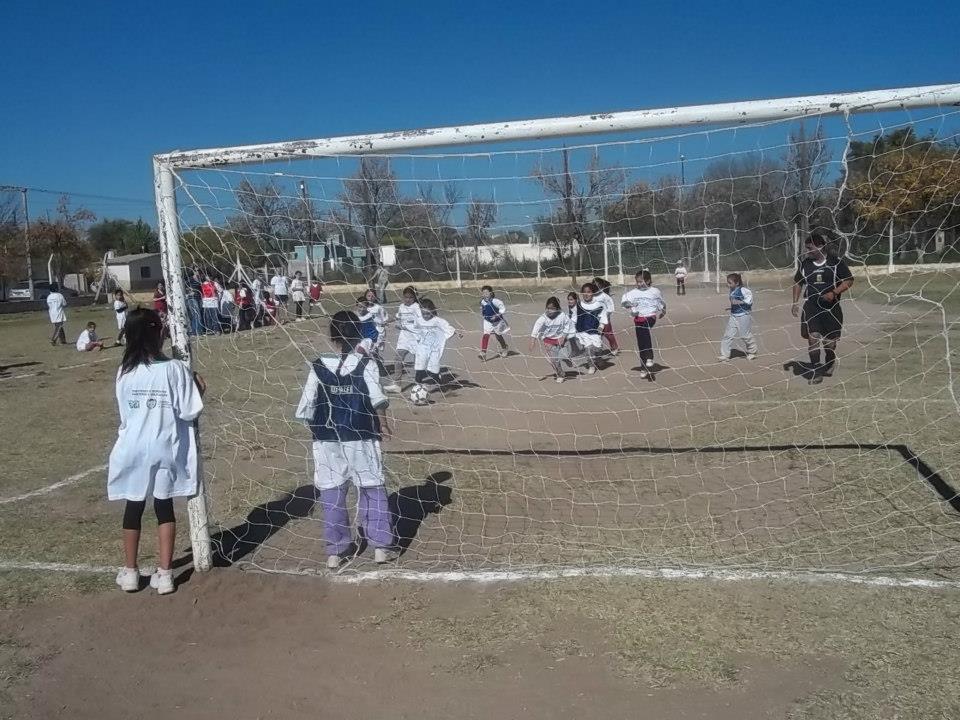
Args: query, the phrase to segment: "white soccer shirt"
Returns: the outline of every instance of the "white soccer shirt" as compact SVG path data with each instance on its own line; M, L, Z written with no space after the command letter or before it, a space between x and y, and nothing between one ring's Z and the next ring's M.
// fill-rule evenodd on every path
M575 335L575 325L569 316L565 312L560 312L557 316L551 319L545 313L538 318L535 323L531 332L531 337L538 339L559 339L571 337Z
M610 322L610 315L612 315L615 309L615 304L611 296L605 292L599 292L594 295L594 300L601 302L607 315L607 322Z
M98 341L97 333L85 329L78 338L76 345L77 350L82 352L86 350L89 343Z
M306 300L305 291L306 286L303 280L294 278L290 283L291 299L295 302L303 302Z
M281 275L276 275L271 279L270 283L276 296L286 296L289 294L288 289L288 278Z
M138 366L122 376L118 371L116 394L120 416L120 424L117 440L110 455L108 474L108 496L110 500L144 500L151 493L158 499L193 495L197 492L198 464L196 439L192 423L203 410L203 403L188 365L180 360L164 360Z
M312 364L308 363L310 371L299 403L295 414L296 418L308 423L312 422L316 407L320 383ZM379 370L375 362L369 361L364 369L363 377L366 384L372 407L379 409L387 407L388 400L383 391L380 382ZM355 352L346 356L341 367L341 355L323 355L318 359L326 368L335 373L340 367L339 376L346 376L355 369L363 356Z
M653 287L642 288L635 288L625 293L622 298L621 305L629 310L634 317L648 317L657 316L667 308L660 289Z
M58 292L51 292L46 299L50 321L52 323L61 323L66 322L66 315L65 313L66 301L64 296Z
M401 331L417 332L418 321L422 320L422 313L419 304L415 302L409 305L402 304L397 308L396 319Z
M685 279L687 272L685 266L681 265L675 269L675 275L677 279Z

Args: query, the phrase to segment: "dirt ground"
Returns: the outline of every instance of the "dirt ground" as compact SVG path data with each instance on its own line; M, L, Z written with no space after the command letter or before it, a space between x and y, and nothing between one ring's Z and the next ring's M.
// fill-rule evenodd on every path
M113 383L118 351L89 356L46 345L43 317L0 317L0 433L6 439L7 472L0 487L0 608L0 717L158 717L173 710L190 718L224 711L240 717L581 717L833 718L956 717L957 652L944 632L960 616L960 596L954 591L897 590L833 585L588 580L510 585L338 584L337 579L254 573L251 568L315 574L324 562L320 517L309 490L309 437L292 416L309 359L328 348L323 320L199 341L196 364L210 385L202 431L214 535L223 568L204 576L191 575L184 522L180 528L181 586L172 598L117 593L106 575L25 570L32 562L111 567L117 563L118 510L103 501L102 469L117 426ZM398 397L391 406L395 437L385 445L388 486L404 551L397 568L432 571L604 565L847 572L958 580L960 529L956 507L943 497L960 484L959 417L952 393L954 285L939 276L866 290L846 304L847 327L836 375L813 387L783 364L803 354L783 288L757 287L759 359L714 362L724 317L723 302L704 289L668 299L669 317L657 326L658 368L654 381L639 379L633 341L618 315L622 353L596 375L553 384L544 359L526 351L526 334L551 289L505 292L517 355L481 363L475 356L478 331L473 297L446 292L437 304L467 336L450 342L446 387L424 408ZM94 317L108 333L110 313L93 308L70 311L72 330ZM883 291L943 298L947 309L914 299L885 297ZM371 567L365 556L344 568L340 579L354 578ZM63 487L18 500L55 482ZM144 567L153 552L146 532Z

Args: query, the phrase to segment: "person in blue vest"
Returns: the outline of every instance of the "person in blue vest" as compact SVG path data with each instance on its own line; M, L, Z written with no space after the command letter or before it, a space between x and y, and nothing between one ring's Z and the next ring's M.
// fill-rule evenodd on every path
M722 362L730 359L733 341L738 339L742 341L744 345L747 359L752 360L756 357L757 349L757 344L753 334L752 327L753 292L744 285L742 275L738 273L732 273L726 276L729 291L730 313L726 329L721 341L721 349L718 358Z
M497 357L504 358L509 357L509 349L504 336L510 329L505 317L506 309L502 300L496 298L492 286L486 285L481 288L481 298L480 303L482 322L481 350L478 357L485 362L490 336L494 335L501 349Z
M364 338L362 325L356 313L340 310L330 320L330 337L341 353L322 355L310 364L310 370L296 414L310 429L313 437L314 485L319 491L323 516L328 568L335 569L352 556L356 545L351 529L347 505L348 490L351 484L357 489L358 499L357 521L374 550L374 560L380 564L396 558L395 540L384 480L381 442L390 432L385 412L389 402L382 389L376 363L367 355L356 350Z
M587 369L587 374L593 374L597 372L596 357L602 350L602 332L609 321L609 316L603 301L594 297L599 289L592 282L582 285L579 300L575 309L575 315L571 314L576 330L576 344L584 356L584 363Z

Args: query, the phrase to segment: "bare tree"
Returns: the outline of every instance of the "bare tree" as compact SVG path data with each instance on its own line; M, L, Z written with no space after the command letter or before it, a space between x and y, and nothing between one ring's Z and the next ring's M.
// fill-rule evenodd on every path
M488 229L496 222L497 214L497 205L489 199L473 199L467 209L467 229L468 237L474 247L474 272L475 278L479 273L479 249L481 244L485 244L488 238Z
M363 238L366 250L366 269L369 274L377 263L379 258L379 250L384 232L400 216L400 202L396 179L386 158L362 156L358 170L353 177L343 180L343 190L339 199L346 213L346 219L339 212L335 218L343 224L356 227Z
M578 273L576 259L582 264L582 254L586 245L600 237L601 227L597 222L591 230L590 223L594 220L601 220L603 207L606 199L622 181L621 176L614 168L602 168L598 152L594 152L585 171L575 174L570 167L569 150L565 147L561 152L562 167L558 170L550 167L538 167L532 174L532 178L541 185L546 194L554 197L557 206L550 220L559 224L546 238L556 249L558 262L569 272L575 286ZM566 259L572 260L569 267Z
M290 237L291 229L290 207L278 187L271 181L259 187L246 179L242 179L234 193L239 210L238 214L230 218L229 224L234 236L245 241L247 254L253 257L259 255L266 257L285 255L287 249L284 241ZM230 251L242 249L223 248L224 252L229 255Z
M806 237L810 233L811 219L818 204L819 197L824 187L830 160L830 151L825 142L822 126L818 125L812 137L807 135L805 124L801 121L796 130L792 131L789 138L790 143L785 160L786 175L785 190L790 202L790 210L794 222L799 225L802 236Z
M31 244L39 254L53 254L56 259L56 273L58 282L62 284L66 273L85 269L93 258L93 250L86 238L86 231L88 224L96 219L95 214L82 206L71 210L69 196L63 195L59 200L55 220L45 219L31 224Z

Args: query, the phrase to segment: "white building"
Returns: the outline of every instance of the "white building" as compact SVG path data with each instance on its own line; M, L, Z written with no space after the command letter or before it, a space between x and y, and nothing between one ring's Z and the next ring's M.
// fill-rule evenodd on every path
M118 286L127 291L141 291L155 288L158 282L162 280L161 255L157 253L142 253L137 254L107 257L107 268L110 278L110 286Z

